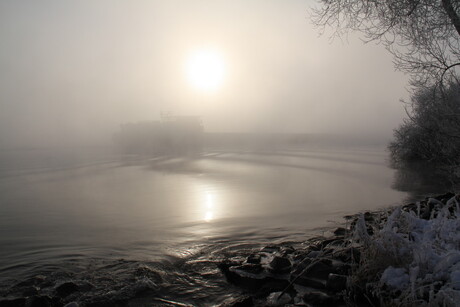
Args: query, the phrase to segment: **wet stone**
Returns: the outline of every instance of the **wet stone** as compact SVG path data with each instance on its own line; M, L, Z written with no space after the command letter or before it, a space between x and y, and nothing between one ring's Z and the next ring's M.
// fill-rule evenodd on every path
M374 221L374 217L372 213L370 212L366 212L365 211L364 216L365 221L369 222L373 222Z
M26 305L29 307L53 307L57 305L57 302L52 299L51 297L47 296L35 296L33 297L32 297L28 300Z
M311 277L322 279L327 279L330 273L334 273L336 272L336 268L332 265L332 262L328 259L320 259L322 260L312 263L310 267L307 271L306 274Z
M346 229L342 227L338 227L333 233L335 234L333 235L340 236L345 236L347 233L347 229Z
M293 258L294 261L298 263L306 264L307 265L311 263L311 258L307 256L306 252L298 253L296 251L296 253Z
M280 250L283 255L287 255L292 254L296 251L295 250L292 246L285 246L280 249L282 250Z
M346 289L347 279L347 277L348 276L331 273L328 278L326 285L326 288L333 291L341 291L345 289Z
M277 292L272 292L267 298L267 306L283 306L287 304L292 300L291 296L287 293Z
M456 194L449 192L448 193L436 196L435 198L434 196L435 199L441 201L441 202L445 203L450 199L455 196L455 195Z
M26 302L26 299L24 298L14 298L16 299L0 300L0 307L21 307L25 306Z
M290 272L291 268L291 263L289 259L283 257L277 256L276 255L270 263L270 270L272 273L279 274L285 274Z
M305 275L298 276L292 275L291 276L291 282L293 282L293 283L301 286L314 288L319 289L325 289L326 287L326 280L322 279L312 278Z
M331 296L324 292L320 291L311 291L304 294L303 299L306 303L316 306L335 306L338 300L336 297Z
M262 266L260 264L256 264L249 263L234 267L235 270L238 270L246 272L246 273L257 274L261 273L263 270Z
M41 275L38 275L23 281L15 285L14 287L24 287L35 286L39 285L44 282L46 278L45 277Z
M38 288L34 286L29 286L31 287L27 287L22 290L22 294L24 297L33 296L38 294Z
M248 297L240 299L239 300L235 302L230 305L232 307L250 307L254 306L254 303L252 297Z
M261 258L260 254L252 254L247 258L246 262L252 264L260 264L261 260Z
M322 256L323 252L318 250L314 250L312 251L311 251L306 255L310 258L317 258L321 256Z
M280 251L280 246L274 245L269 245L262 248L261 252L270 253L272 253Z
M56 292L58 296L62 297L66 297L71 294L75 292L79 291L79 286L76 284L72 282L66 282L56 287Z

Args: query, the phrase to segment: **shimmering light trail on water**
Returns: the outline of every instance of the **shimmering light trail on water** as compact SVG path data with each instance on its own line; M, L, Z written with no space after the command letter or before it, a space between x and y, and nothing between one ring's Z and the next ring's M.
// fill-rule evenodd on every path
M356 151L314 151L287 150L274 152L246 152L212 151L197 159L170 158L138 159L119 159L114 162L68 167L28 168L20 170L4 170L0 175L0 247L0 291L11 284L41 274L57 281L69 280L91 280L95 290L89 295L98 296L105 286L122 295L128 290L121 287L130 279L136 287L146 286L144 277L155 283L165 298L172 298L173 287L182 289L182 301L196 304L218 302L230 293L215 264L226 253L258 247L270 242L301 241L331 225L330 221L340 222L343 215L364 210L371 210L401 202L408 194L391 189L394 172L386 166L386 153L378 150ZM212 294L203 298L200 289Z

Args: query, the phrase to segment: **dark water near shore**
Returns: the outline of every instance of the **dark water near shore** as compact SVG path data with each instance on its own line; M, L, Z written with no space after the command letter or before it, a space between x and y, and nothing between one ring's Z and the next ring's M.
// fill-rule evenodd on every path
M0 294L6 295L11 285L40 275L54 285L70 280L92 284L93 288L75 299L83 303L109 297L136 298L139 289L153 289L146 300L137 302L141 305L156 297L171 299L185 303L201 305L222 303L239 292L225 283L216 265L227 253L259 247L272 242L293 241L298 242L328 230L341 220L343 215L399 204L414 196L410 191L400 192L395 185L395 171L387 167L387 156L383 148L367 147L317 150L293 149L260 152L209 150L202 156L194 159L129 157L113 155L85 156L71 151L53 158L42 152L4 153L0 168ZM51 286L42 290L46 293L54 290Z

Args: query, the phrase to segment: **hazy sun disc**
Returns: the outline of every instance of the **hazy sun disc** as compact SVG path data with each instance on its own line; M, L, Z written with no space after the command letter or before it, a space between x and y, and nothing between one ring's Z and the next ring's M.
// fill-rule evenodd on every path
M189 81L195 88L206 91L213 91L218 89L222 85L225 72L225 63L221 55L217 51L204 49L196 51L189 56L187 63L187 76Z

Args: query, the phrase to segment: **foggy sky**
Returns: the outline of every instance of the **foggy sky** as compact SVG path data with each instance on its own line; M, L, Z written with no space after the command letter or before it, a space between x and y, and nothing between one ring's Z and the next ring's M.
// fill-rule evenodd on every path
M176 0L160 1L146 0L128 1L106 0L68 1L2 0L0 7L0 147L106 142L121 123L158 119L161 112L170 112L176 115L201 115L206 132L363 133L389 137L405 115L400 98L407 98L407 77L394 70L391 57L382 46L361 43L358 36L351 35L346 41L330 41L328 35L320 36L309 20L308 8L313 5L313 1L240 0L224 1L213 0L185 1ZM227 71L222 89L213 93L200 92L189 85L184 69L186 58L193 50L209 46L219 50L226 61Z

